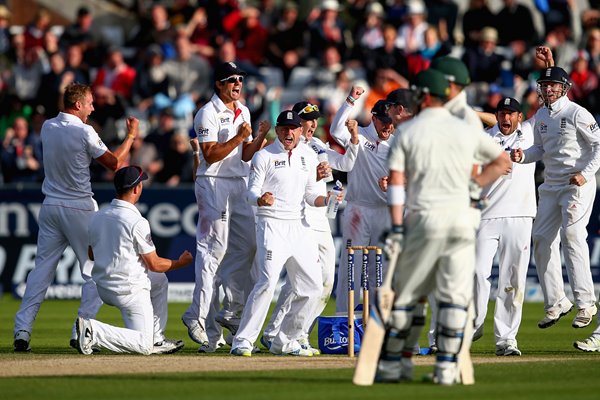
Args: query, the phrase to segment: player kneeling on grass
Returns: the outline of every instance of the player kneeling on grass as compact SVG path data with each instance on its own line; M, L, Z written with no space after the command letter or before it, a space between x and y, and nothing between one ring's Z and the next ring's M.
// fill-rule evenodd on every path
M401 132L391 145L388 161L390 170L388 192L388 200L393 226L386 242L399 256L395 266L389 265L394 274L392 285L395 295L387 333L377 369L377 380L389 382L412 379L413 371L412 356L420 328L413 322L413 313L419 299L433 292L438 306L437 330L438 334L434 380L439 384L450 385L459 382L458 356L468 318L467 309L472 297L475 261L475 231L477 227L472 216L469 191L469 185L483 186L490 184L510 167L509 157L490 137L451 114L443 106L448 94L448 82L441 72L430 69L418 73L414 87L416 102L420 110L417 116L401 126ZM472 163L476 158L485 164L480 175L471 178ZM462 138L456 142L457 134Z
M157 285L153 282L161 280L166 284L165 272L183 267L191 263L194 259L189 251L184 251L177 260L166 259L158 256L152 240L149 223L140 213L135 206L142 193L143 183L148 177L138 166L128 166L117 171L114 178L114 183L117 194L109 206L95 214L90 223L89 232L90 245L89 256L94 262L92 277L97 286L100 297L104 302L120 309L124 320L125 328L115 327L93 319L78 318L76 322L79 352L83 354L92 354L92 347L104 348L115 352L126 353L156 354L173 353L183 347L183 342L167 340L162 335L167 318L166 295L167 284ZM151 287L156 290L151 293Z

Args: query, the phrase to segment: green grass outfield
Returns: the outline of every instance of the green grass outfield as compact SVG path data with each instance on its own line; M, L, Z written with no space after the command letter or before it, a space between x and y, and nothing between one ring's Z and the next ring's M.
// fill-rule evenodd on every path
M422 382L356 387L351 384L352 369L347 367L336 369L310 369L310 358L305 369L291 370L241 371L217 372L135 373L95 374L82 376L0 377L0 399L110 399L123 398L174 399L186 398L205 399L332 399L514 399L600 399L600 353L582 353L572 347L573 340L588 337L594 327L577 330L570 327L572 313L555 326L544 331L537 328L537 321L543 314L542 304L525 304L523 321L518 339L524 357L507 359L494 356L493 331L489 315L485 336L473 345L472 354L475 360L476 385L472 386L441 387ZM70 330L78 305L76 301L46 301L42 306L35 325L31 346L34 350L28 354L13 354L12 349L12 335L13 319L19 303L8 295L0 298L0 376L6 376L7 369L20 363L35 361L56 363L55 373L60 373L60 363L71 365L94 357L81 356L68 346ZM185 339L186 347L176 355L149 356L167 363L170 357L178 356L177 360L196 362L201 358L217 362L223 358L227 361L230 357L225 349L210 355L198 355L196 344L191 341L179 319L187 304L169 304L170 316L167 332L168 337ZM121 325L120 316L115 308L104 306L98 317L101 321ZM417 378L433 370L431 366L417 366L415 373ZM142 362L148 358L137 356L130 359ZM108 355L109 359L117 360L124 355ZM326 311L333 315L333 300ZM417 358L431 363L431 356ZM253 359L267 356L258 354ZM317 340L313 334L313 345Z

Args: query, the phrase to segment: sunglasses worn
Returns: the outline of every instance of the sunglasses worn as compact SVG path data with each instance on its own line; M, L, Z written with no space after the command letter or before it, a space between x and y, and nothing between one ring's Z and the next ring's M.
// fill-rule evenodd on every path
M244 77L242 76L230 76L230 77L219 80L222 82L232 83L232 84L237 82L242 83L244 79Z
M311 113L312 112L319 112L319 109L317 105L315 105L307 104L303 109L298 112L298 115Z

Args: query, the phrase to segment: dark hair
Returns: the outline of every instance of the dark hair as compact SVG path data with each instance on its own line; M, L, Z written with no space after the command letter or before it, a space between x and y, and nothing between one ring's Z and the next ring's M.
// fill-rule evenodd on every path
M74 108L76 102L79 101L83 102L87 94L92 92L90 86L78 83L72 83L66 87L65 92L63 97L64 109L70 109Z

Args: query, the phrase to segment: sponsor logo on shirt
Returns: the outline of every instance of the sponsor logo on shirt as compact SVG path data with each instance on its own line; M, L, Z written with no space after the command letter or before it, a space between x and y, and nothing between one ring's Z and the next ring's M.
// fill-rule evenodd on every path
M595 122L595 123L590 124L588 127L588 128L592 134L598 130L598 123Z
M266 255L266 260L268 261L272 261L272 250L267 250Z
M197 135L200 136L208 136L209 132L209 130L208 128L204 128L200 127L198 130Z
M154 246L153 241L151 235L152 234L147 234L145 238L146 241L148 245L153 246Z
M276 169L283 168L286 166L286 161L284 160L274 160L274 166Z
M372 151L375 151L376 147L376 145L374 143L366 141L364 144L364 146L368 149Z
M223 124L229 124L230 122L230 117L220 117L220 123Z
M314 145L315 144L311 145L311 147L315 152L316 153L320 152L319 151L319 149Z
M306 162L304 156L301 156L301 161L302 169L306 171Z

